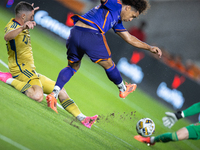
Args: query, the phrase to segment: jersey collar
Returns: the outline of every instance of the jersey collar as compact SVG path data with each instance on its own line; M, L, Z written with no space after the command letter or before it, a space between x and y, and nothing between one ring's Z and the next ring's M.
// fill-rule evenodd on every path
M14 22L20 25L20 26L22 25L13 18L13 22Z

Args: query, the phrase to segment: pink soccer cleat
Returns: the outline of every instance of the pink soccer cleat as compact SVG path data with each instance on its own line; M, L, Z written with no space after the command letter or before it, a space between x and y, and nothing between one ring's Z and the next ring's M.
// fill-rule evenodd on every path
M6 82L9 78L13 78L12 77L11 73L7 72L1 72L0 70L0 80L4 82L5 84Z
M92 117L87 117L82 121L81 122L85 127L86 125L86 127L91 129L91 127L96 121L98 117L98 115L96 115Z

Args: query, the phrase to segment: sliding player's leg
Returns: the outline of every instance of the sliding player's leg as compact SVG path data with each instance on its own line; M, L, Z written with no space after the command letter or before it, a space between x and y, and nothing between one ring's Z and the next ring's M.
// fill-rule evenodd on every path
M30 88L25 91L25 95L26 95L30 98L37 101L38 102L42 102L43 98L43 92L42 87L41 87L38 85L32 85Z
M133 137L135 138L135 139L139 141L150 145L154 145L155 143L160 142L166 143L172 141L178 141L177 133L176 132L170 133L172 132L167 132L169 133L166 133L159 135L155 137L154 136L150 137L143 137L139 135Z
M99 115L96 115L92 117L86 116L83 114L82 114L80 110L74 101L68 96L67 92L63 89L59 92L59 93L58 97L64 109L70 113L79 120L82 124L88 128L92 128L91 127L95 122L98 116Z
M40 82L38 77L33 74L34 75L29 78L28 78L22 73L20 73L18 77L14 78L12 78L12 76L9 72L5 73L4 72L0 72L0 80L8 84L13 86L14 88L28 96L30 98L39 102L41 102L43 99L43 93L42 86Z
M176 132L177 138L177 140L187 140L189 137L189 133L186 127L184 127L180 129Z
M188 136L184 138L186 138L195 140L199 140L200 138L200 122L194 124L192 124L186 127L187 131L184 132L188 132Z
M75 117L85 126L89 128L91 128L91 127L96 120L98 116L97 115L92 117L85 116L80 110L76 104L68 95L64 88L61 89L58 95L58 98L60 102L64 109L70 113ZM49 94L53 90L55 83L55 82L43 75L39 74L39 79L41 80L43 87L44 93ZM56 104L57 102L57 101L53 96L52 100L51 97L47 99L48 107L50 107L55 111L57 112L57 108L54 100L56 100ZM55 105L50 105L53 104Z
M139 135L133 137L137 140L141 142L146 143L152 145L153 145L158 142L161 142L166 143L172 141L178 141L192 139L192 140L196 140L200 139L200 123L195 123L197 124L192 124L186 127L184 127L180 129L176 132L172 132L172 133L170 132L159 135L155 137L151 136L153 137L143 137Z
M112 60L110 57L108 60L102 60L97 63L102 66L105 70L108 77L114 84L116 84L119 89L120 93L119 96L122 98L124 98L129 94L134 91L135 91L135 90L137 86L136 84L127 84L126 82L126 86L124 83L120 74L120 73L117 68L115 64Z
M198 123L196 124L192 124L186 127L184 127L178 130L177 132L169 133L162 134L158 136L150 138L152 139L152 142L165 142L163 143L173 141L179 141L184 140L191 139L195 140L200 139L200 124Z

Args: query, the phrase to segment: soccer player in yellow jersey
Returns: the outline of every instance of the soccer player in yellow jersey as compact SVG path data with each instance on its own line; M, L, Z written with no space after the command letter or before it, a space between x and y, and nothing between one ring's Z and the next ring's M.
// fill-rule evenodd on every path
M26 2L19 2L15 8L15 18L12 18L8 23L5 28L5 34L4 38L6 42L8 53L8 64L10 73L0 72L0 80L6 83L11 85L19 91L23 93L32 99L39 102L43 101L43 93L50 94L54 87L55 82L43 75L39 74L35 71L34 61L32 51L29 29L33 29L36 25L34 18L34 11L40 8L38 7L34 8L32 3L32 5ZM62 89L58 96L59 99L64 109L76 117L86 127L90 128L96 120L98 116L96 115L92 117L87 117L83 115L77 106L74 102L68 95L64 89ZM48 106L52 108L53 110L57 112L57 106L56 108L57 101L53 100L47 100Z

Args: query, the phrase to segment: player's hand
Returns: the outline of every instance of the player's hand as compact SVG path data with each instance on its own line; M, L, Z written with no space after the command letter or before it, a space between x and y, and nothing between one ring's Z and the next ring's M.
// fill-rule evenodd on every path
M159 57L160 59L162 55L162 52L158 47L152 46L151 45L150 52L157 54Z
M162 119L164 126L169 127L167 128L171 128L178 120L175 114L171 112L166 112L166 114L165 112L166 116L162 118Z
M28 21L24 23L23 28L24 29L33 29L34 27L35 25L36 27L36 22L34 21Z
M39 9L39 7L35 7L34 10L35 11ZM34 7L34 3L32 3L33 8Z

